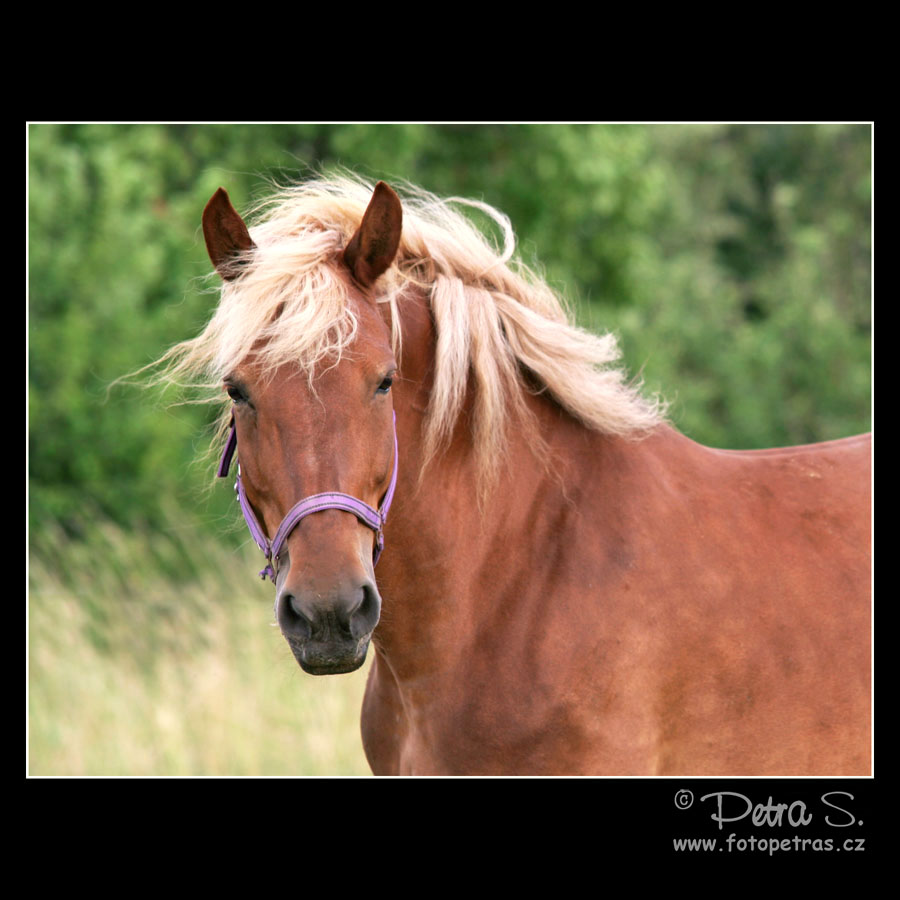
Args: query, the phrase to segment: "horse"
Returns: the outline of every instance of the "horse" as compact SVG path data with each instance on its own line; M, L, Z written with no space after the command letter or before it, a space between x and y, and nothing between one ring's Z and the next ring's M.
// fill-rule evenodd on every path
M217 440L225 446L217 474L226 476L237 454L237 498L275 589L275 618L301 669L316 676L353 672L373 652L361 713L362 746L375 775L842 776L869 774L871 761L870 575L871 434L804 446L751 451L714 449L694 442L670 424L664 403L625 377L617 339L577 328L561 297L514 255L515 238L508 218L483 202L439 197L411 185L396 189L343 173L279 189L246 223L221 187L204 208L201 228L222 294L203 333L173 348L172 372L196 374L224 400ZM503 237L493 242L462 213L467 204L490 218Z

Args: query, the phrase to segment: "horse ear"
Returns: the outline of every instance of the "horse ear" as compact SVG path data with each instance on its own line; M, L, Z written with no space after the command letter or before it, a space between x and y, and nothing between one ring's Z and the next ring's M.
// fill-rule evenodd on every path
M202 225L207 248L212 263L223 279L232 281L240 272L241 255L256 247L243 220L233 207L226 191L220 187L208 202L203 212Z
M402 206L397 194L384 182L379 181L376 185L371 199L359 227L343 251L343 261L357 281L368 288L391 265L398 250L402 227Z

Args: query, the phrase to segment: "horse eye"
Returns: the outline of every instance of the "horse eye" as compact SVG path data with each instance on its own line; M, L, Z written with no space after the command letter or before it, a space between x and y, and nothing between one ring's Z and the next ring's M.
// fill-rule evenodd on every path
M243 390L232 384L226 384L225 389L229 397L236 403L247 402L247 396Z
M392 385L393 380L393 376L386 376L380 384L377 389L377 393L384 394L388 393Z

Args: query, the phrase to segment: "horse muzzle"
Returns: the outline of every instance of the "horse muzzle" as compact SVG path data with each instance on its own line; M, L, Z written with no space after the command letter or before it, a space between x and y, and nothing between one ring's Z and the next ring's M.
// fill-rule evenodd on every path
M302 584L291 581L288 573L278 579L275 607L276 620L296 659L305 672L315 675L338 674L354 671L364 663L371 636L380 616L381 600L375 582L366 576L341 581L327 587L310 583Z

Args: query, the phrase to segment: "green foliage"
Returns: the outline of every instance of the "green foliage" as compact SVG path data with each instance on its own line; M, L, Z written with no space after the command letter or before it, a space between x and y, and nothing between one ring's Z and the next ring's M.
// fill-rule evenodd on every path
M29 133L29 463L32 530L55 520L77 533L84 508L133 526L222 529L235 518L231 492L223 488L204 498L212 466L196 462L205 451L211 412L202 406L174 405L141 389L109 385L201 329L214 301L206 289L209 266L199 228L200 212L217 186L226 185L238 209L267 190L267 180L300 176L310 166L342 164L374 177L411 181L440 194L480 197L510 215L526 260L540 262L549 280L570 297L583 324L619 332L630 370L670 400L676 424L693 438L717 446L756 447L835 438L870 428L870 130L867 126L311 125L33 125Z

